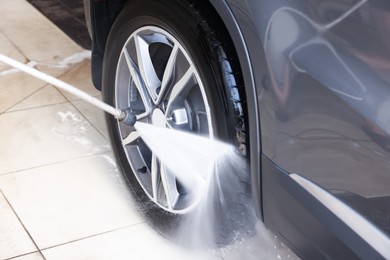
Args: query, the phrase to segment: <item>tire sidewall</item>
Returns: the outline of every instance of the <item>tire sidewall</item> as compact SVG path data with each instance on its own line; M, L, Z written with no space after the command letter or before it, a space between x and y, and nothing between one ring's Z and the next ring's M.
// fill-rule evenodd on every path
M212 44L208 35L202 29L191 12L187 11L187 7L181 2L173 0L168 3L164 1L142 0L135 0L127 4L117 18L110 32L106 48L103 65L103 80L102 90L104 101L115 106L115 91L114 87L118 62L123 47L131 35L138 29L145 26L155 26L167 31L185 48L196 68L202 81L208 104L209 104L215 138L221 140L232 143L235 137L234 123L229 102L231 101L224 85L217 51ZM116 154L125 176L128 180L137 199L140 203L149 205L141 207L149 223L165 235L172 237L176 226L180 220L180 215L173 214L162 209L149 200L132 171L120 139L120 135L117 122L113 117L108 115L107 120L113 150ZM129 6L136 6L134 9Z

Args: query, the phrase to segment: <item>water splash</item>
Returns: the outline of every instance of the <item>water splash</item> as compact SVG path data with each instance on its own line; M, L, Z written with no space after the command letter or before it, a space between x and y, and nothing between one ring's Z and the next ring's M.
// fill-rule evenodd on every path
M251 191L249 174L246 160L233 150L232 150L220 157L214 162L214 167L209 180L207 188L198 207L188 214L184 216L178 231L178 239L182 244L197 248L205 248L221 247L241 242L247 238L252 236L254 232L255 213L251 198Z
M184 185L191 185L192 189L198 187L199 200L194 209L183 216L180 224L177 228L176 241L183 245L198 248L221 246L249 236L253 233L254 213L250 193L250 179L246 160L236 150L232 145L218 141L192 134L137 122L135 126L141 137L153 152L175 176Z
M252 260L261 258L274 259L299 259L294 253L269 231L265 227L263 223L255 217L253 204L251 198L250 176L247 161L238 153L234 147L228 144L191 134L137 122L135 126L141 137L148 146L167 167L174 171L178 178L186 179L193 174L199 175L198 179L203 180L202 196L196 208L182 217L176 229L173 239L175 243L188 248L208 251L206 259L221 259L230 260L245 259Z

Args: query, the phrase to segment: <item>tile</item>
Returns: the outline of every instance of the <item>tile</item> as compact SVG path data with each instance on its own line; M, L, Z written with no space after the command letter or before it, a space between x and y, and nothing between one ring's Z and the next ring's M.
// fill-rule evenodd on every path
M59 79L68 83L93 96L100 96L101 92L96 89L93 85L91 77L91 60L85 60L79 64L75 65L72 69L62 76ZM81 99L63 90L60 90L66 98L70 101L80 100Z
M0 18L1 16L0 30L10 41L14 43L21 52L31 61L41 62L42 61L47 61L60 60L75 53L80 52L82 49L78 46L68 37L47 19L43 16L25 0L13 0L11 1L0 1Z
M24 73L12 69L7 71L0 72L0 113L4 112L17 104L34 93L48 83L42 81ZM45 68L41 71L55 77L57 77L69 69L63 68Z
M129 191L110 154L105 154L46 166L6 175L0 176L0 187L21 219L40 249L43 249L113 230L143 222L136 210Z
M0 32L0 46L1 54L6 55L12 57L17 60L23 63L25 63L27 60L25 56L19 51L15 48L15 47L4 34ZM0 72L6 69L8 69L10 68L6 65L0 62Z
M44 260L44 259L40 253L39 252L35 252L37 253L29 254L13 258L11 259L14 260Z
M9 108L13 106L28 96L32 94L45 85L45 83L37 79L31 77L23 73L11 73L13 74L0 75L0 113L5 111Z
M34 93L27 97L23 100L18 103L14 106L7 110L7 112L12 111L24 110L26 109L39 107L51 105L58 104L66 102L65 98L61 95L57 89L50 85L46 85L46 86L38 90Z
M9 205L1 193L0 194L0 255L0 259L4 259L28 253L32 252L37 251L37 249L26 232Z
M101 110L92 105L87 102L82 100L77 100L79 101L73 101L72 103L83 115L93 126L95 126L98 131L108 140L109 136L106 122L105 117L105 113Z
M145 224L141 224L104 234L46 250L42 252L47 260L78 259L126 259L149 260L179 260L183 259L190 260L194 260L201 259L206 260L223 259L216 256L211 252L198 251L181 248L174 245L159 235Z
M50 106L0 114L0 148L0 174L12 172L48 164L59 162L108 151L109 147L108 143L100 133L90 125L90 124L70 103Z

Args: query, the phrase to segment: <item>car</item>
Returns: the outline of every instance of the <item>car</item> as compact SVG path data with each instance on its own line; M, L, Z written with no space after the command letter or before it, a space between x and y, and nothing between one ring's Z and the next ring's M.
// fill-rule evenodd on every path
M303 259L390 259L390 36L390 2L382 0L290 0L211 0L207 1L193 0L109 0L96 1L84 0L86 17L92 40L92 76L95 87L102 90L104 101L120 109L130 108L137 112L138 121L223 141L235 147L236 153L248 166L240 181L240 185L231 185L232 189L243 195L239 201L234 194L227 202L216 197L208 209L216 213L212 219L203 219L204 226L217 230L216 244L230 243L232 233L253 228L251 221L250 203L254 204L256 217L264 222L267 228L284 240ZM165 169L164 164L142 139L135 128L127 126L108 115L107 120L113 149L137 199L144 207L151 224L162 232L174 231L178 222L195 209L200 195L192 185L184 185L175 172Z

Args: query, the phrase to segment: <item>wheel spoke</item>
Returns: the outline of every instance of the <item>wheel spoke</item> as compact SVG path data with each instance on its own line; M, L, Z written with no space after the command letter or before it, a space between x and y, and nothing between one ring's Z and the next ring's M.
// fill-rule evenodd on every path
M179 49L177 44L175 45L174 45L167 63L163 76L161 85L161 89L156 103L159 104L164 96L166 90L171 83L173 79L172 78L175 70L177 57Z
M152 106L148 97L146 93L146 90L144 86L144 82L143 82L140 74L138 69L136 65L130 56L128 51L125 49L123 52L131 76L137 89L141 96L145 109L145 113L144 113L139 116L143 118L145 117L149 115L150 115ZM139 118L137 117L137 119L141 119Z
M136 65L130 56L127 50L128 49L124 49L123 54L125 58L126 62L130 72L130 74L137 88L140 92L144 92L143 89L143 83L137 67Z
M169 98L168 102L168 106L172 104L176 99L183 91L188 85L194 85L192 84L193 83L189 84L194 75L194 68L191 66L177 83L174 85Z
M188 116L184 107L184 103L180 102L179 97L189 86L193 86L195 84L194 73L194 68L191 66L182 77L173 87L168 100L166 118L167 124L169 128L185 128L188 122Z
M157 201L158 195L158 189L160 182L161 178L159 176L159 163L157 158L155 154L152 155L151 169L151 173L152 191L153 192L152 197L153 197L155 201Z
M160 170L161 178L163 186L167 201L167 205L170 210L172 210L178 199L179 195L178 190L177 192L176 180L173 174L170 173L166 167L162 164L160 166Z
M124 146L132 143L139 139L140 137L139 133L136 131L132 131L126 138L122 140L122 143Z
M149 47L150 43L145 40L142 36L138 35L135 38L135 44L138 64L140 72L150 96L155 103L158 95L157 90L161 87L161 83L157 75L152 62L149 51Z

